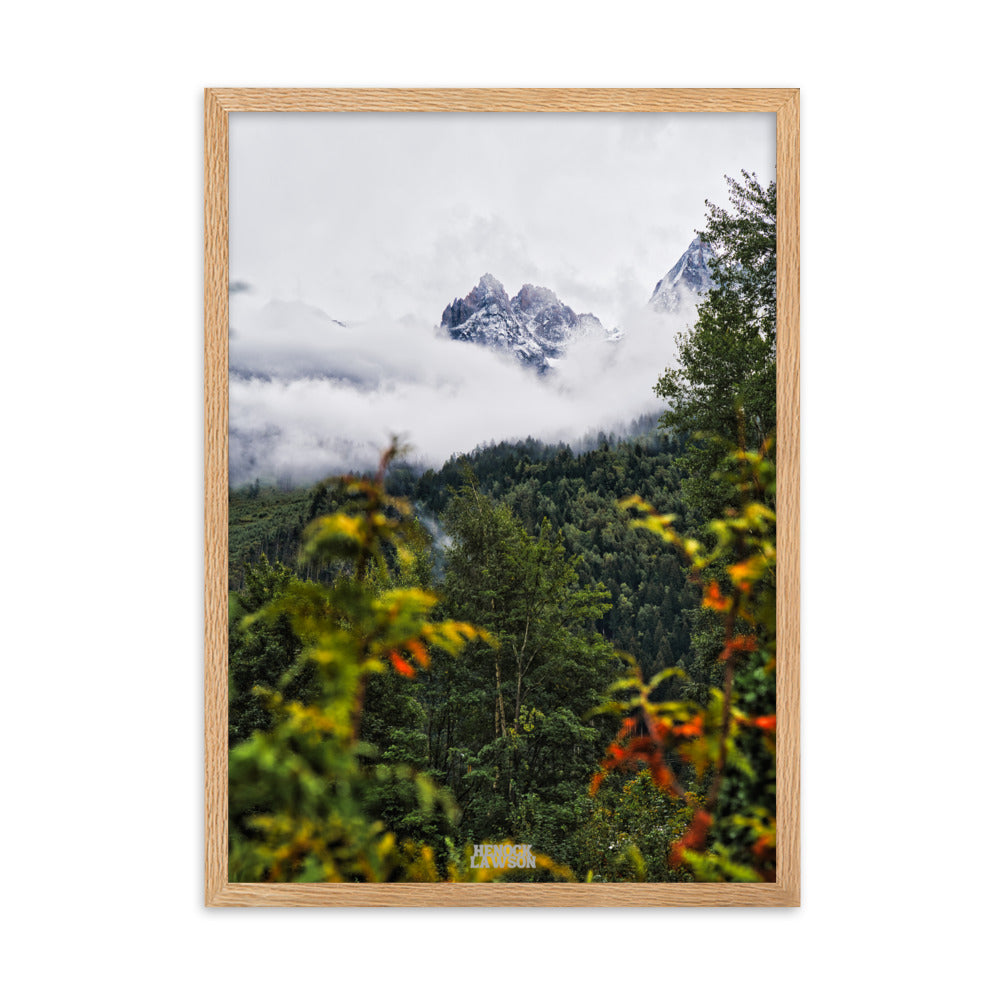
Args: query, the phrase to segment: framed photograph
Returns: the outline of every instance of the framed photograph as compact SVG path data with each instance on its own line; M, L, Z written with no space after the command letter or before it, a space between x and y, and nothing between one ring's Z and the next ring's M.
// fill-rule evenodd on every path
M799 905L799 123L797 90L208 90L205 94L205 601L206 905L215 906L793 906Z

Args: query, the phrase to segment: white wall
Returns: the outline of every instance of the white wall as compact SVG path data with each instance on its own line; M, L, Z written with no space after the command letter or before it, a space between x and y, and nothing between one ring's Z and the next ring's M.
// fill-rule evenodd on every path
M12 995L125 997L327 995L388 996L391 987L461 996L548 995L763 997L984 995L995 926L997 812L990 740L997 692L994 372L998 364L995 73L990 67L997 16L969 0L942 7L869 3L497 4L174 3L95 3L12 4L4 14L2 199L4 504L4 711L3 894ZM201 905L201 371L201 89L207 85L799 86L802 90L803 742L803 909L784 912L206 912Z

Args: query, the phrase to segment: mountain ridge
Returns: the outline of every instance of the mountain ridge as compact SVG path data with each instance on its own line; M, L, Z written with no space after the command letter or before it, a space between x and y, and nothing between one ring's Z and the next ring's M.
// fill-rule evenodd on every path
M718 285L711 271L711 263L715 258L711 245L696 236L675 264L656 285L648 303L657 312L677 312L700 299Z
M577 313L561 301L551 289L526 283L511 300L502 283L488 272L464 298L456 298L444 309L440 324L453 340L477 343L499 352L511 354L527 367L533 367L540 374L545 374L562 358L568 345L583 337L600 336L613 340L617 331L608 331L593 313Z

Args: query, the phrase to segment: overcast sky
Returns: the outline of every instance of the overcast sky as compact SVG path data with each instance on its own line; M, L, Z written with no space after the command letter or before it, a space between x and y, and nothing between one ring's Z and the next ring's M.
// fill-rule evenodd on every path
M547 286L576 311L593 311L609 327L616 326L636 296L645 301L704 221L704 201L726 202L724 176L748 169L769 180L775 169L775 117L771 114L318 114L234 113L230 115L231 279L247 281L269 296L304 299L344 321L412 315L438 323L445 304L472 289L482 272L492 272L512 295L526 282Z
M667 328L644 308L654 288L705 222L705 199L727 205L724 175L753 170L765 183L775 176L775 118L773 114L232 114L230 118L230 279L252 289L231 296L231 363L272 375L269 380L231 379L233 479L281 475L302 481L361 462L395 431L407 435L419 455L434 463L486 440L525 436L570 439L657 408L651 386L673 356L673 334L692 317L674 317ZM444 306L468 293L486 271L497 277L512 297L525 282L547 287L576 312L594 312L607 328L619 327L626 335L613 353L598 343L581 348L544 381L503 358L435 336ZM316 381L334 351L351 378ZM317 313L288 304L305 303L348 325L346 329L316 321Z

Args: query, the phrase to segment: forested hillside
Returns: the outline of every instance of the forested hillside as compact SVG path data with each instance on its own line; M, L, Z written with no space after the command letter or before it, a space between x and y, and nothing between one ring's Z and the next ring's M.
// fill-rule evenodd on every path
M456 457L439 470L417 475L406 465L391 470L386 484L391 494L412 497L418 517L430 530L438 567L443 567L446 540L441 521L452 498L467 482L474 482L479 492L507 506L526 531L536 535L545 520L559 534L582 585L604 585L612 603L597 625L600 633L620 649L644 659L653 671L682 662L690 644L687 615L681 613L696 606L696 591L688 582L681 558L652 539L628 529L628 518L616 505L622 497L638 492L663 511L680 509L680 474L674 461L680 449L676 440L659 431L648 431L634 440L598 444L594 449L575 456L569 448L530 441L484 447L472 455ZM296 567L303 527L318 514L330 511L330 491L322 486L283 492L273 488L245 487L230 496L230 586L239 590L246 577L246 568L264 554L270 561ZM304 572L318 578L324 574L320 567L303 567Z

